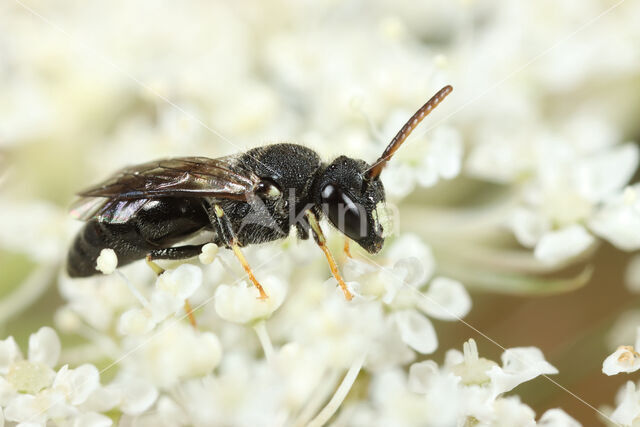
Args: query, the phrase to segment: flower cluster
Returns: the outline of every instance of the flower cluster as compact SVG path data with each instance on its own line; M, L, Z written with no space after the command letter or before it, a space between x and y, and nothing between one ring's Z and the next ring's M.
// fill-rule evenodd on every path
M67 364L55 371L61 350L60 340L54 330L48 327L44 327L29 337L28 359L24 358L12 336L0 342L0 405L4 420L26 426L37 425L46 425L48 420L64 425L78 425L100 427L112 425L112 419L102 414L117 407L124 414L135 415L145 412L157 399L157 390L145 382L135 378L119 378L106 386L101 385L98 370L94 365L86 363L72 369Z
M261 268L256 271L269 298L265 301L257 299L257 290L240 279L234 280L233 255L204 247L200 266L186 263L167 270L150 282L152 271L143 264L129 266L100 277L80 280L60 277L60 287L68 303L59 309L56 319L61 330L86 336L96 352L117 360L119 377L144 379L160 394L150 412L137 416L122 410L123 417L151 425L169 416L198 425L222 424L247 425L258 410L262 420L284 416L308 421L323 414L319 407L331 394L343 372L365 370L375 377L390 369L399 369L416 359L416 354L430 354L437 349L437 337L433 326L426 315L443 320L455 320L466 315L472 306L466 289L457 281L443 277L433 277L435 264L431 251L416 235L405 234L387 248L383 259L347 258L342 268L356 298L347 303L333 278L323 284L302 282L294 290L285 285L307 276L304 272L319 260L304 255L309 250L296 247L277 257L269 256L267 263L277 274L261 274ZM233 404L218 396L221 407L204 404L204 400L230 392L230 384L242 384L252 377L251 393L239 389ZM195 327L188 325L185 301L192 305L197 323ZM258 261L269 252L248 248L250 256ZM116 264L107 250L98 264ZM296 242L297 246L310 245L314 242ZM91 306L90 301L102 301L99 306ZM289 260L297 257L298 266ZM320 386L323 394L315 396Z
M640 186L630 182L639 162L638 146L628 140L637 134L637 105L633 103L640 73L638 2L544 0L533 2L369 1L365 3L270 1L228 2L201 0L159 5L154 0L98 2L0 2L0 41L0 258L8 273L0 276L0 321L30 318L29 308L55 281L63 303L48 310L65 345L62 349L56 332L47 326L32 335L26 360L12 337L0 342L0 423L83 425L314 425L535 425L535 413L511 391L521 383L556 371L535 347L506 349L501 366L479 357L474 341L466 342L463 353L449 349L443 365L427 359L439 348L437 322L463 319L472 309L469 287L489 284L494 290L514 293L530 272L545 272L565 266L604 240L625 251L640 249ZM208 243L196 261L162 263L159 277L141 261L121 268L114 251L105 248L97 263L101 276L72 280L61 271L68 245L80 225L67 217L73 193L128 164L181 155L224 156L267 142L287 140L315 149L326 161L343 154L373 162L415 109L446 83L456 90L407 141L382 173L388 201L399 207L402 234L389 237L382 253L374 258L354 248L352 258L337 250L338 233L326 233L354 299L346 303L313 241L286 240L242 249L270 298L263 302L230 252ZM638 345L618 348L603 364L607 374L639 369ZM631 425L640 413L636 386L629 382L612 419ZM539 426L574 426L578 424L558 408L539 417ZM466 265L468 259L489 261L499 272ZM31 333L13 325L31 323L15 321L9 331L17 337ZM640 289L640 274L630 274L629 288Z
M492 361L479 357L476 342L472 339L464 344L464 353L452 349L447 352L443 367L430 360L411 364L408 374L400 370L389 370L374 379L371 388L373 397L371 403L356 405L353 409L353 426L376 426L395 425L412 426L429 425L437 426L470 425L490 426L499 425L536 426L560 426L575 427L581 425L559 408L546 411L536 424L534 411L515 396L503 396L519 385L540 375L554 374L558 371L545 360L541 352L533 347L507 349L502 356L502 367Z

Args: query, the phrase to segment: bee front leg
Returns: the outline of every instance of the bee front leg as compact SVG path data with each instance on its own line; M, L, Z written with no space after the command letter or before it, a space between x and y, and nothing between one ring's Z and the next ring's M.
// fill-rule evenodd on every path
M347 300L350 300L354 297L348 289L346 284L340 274L337 265L326 244L326 239L319 224L317 217L310 211L306 211L306 216L314 236L315 241L325 254L330 267L330 269L334 277L338 282Z
M229 220L225 215L223 209L218 205L214 203L213 208L215 218L219 228L221 237L223 238L225 242L232 250L244 269L251 281L258 290L261 295L257 298L264 300L268 298L268 297L263 288L254 275L248 263L241 250Z

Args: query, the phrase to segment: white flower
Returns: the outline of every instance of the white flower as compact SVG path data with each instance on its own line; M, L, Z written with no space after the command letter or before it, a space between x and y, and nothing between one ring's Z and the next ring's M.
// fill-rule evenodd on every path
M631 373L640 369L640 355L636 350L640 345L640 327L636 326L636 338L635 347L630 345L622 345L617 348L615 352L607 357L603 363L602 371L607 375L615 375L621 372Z
M44 425L49 418L66 418L76 415L77 409L65 402L64 394L49 390L45 390L37 395L25 394L21 394L15 397L5 409L5 419L18 422L32 422Z
M389 195L398 198L402 198L408 195L415 188L414 174L414 170L406 163L391 162L381 173L381 178L385 184L385 188L388 188Z
M592 155L577 163L575 172L578 191L587 199L595 202L603 200L618 191L626 185L633 175L638 166L638 148L636 144L629 143L612 147Z
M54 419L58 422L81 423L84 419L88 423L94 419L99 425L110 425L107 417L86 410L85 406L90 396L100 390L99 372L95 366L88 364L82 365L75 369L70 369L66 364L56 373L50 368L56 364L60 351L60 342L54 330L45 327L29 337L29 360L22 360L22 356L9 346L12 357L6 356L6 360L12 359L5 377L0 376L0 405L5 407L4 415L7 420L19 422L25 425L32 423L43 425L50 419ZM3 342L10 344L12 340L8 339Z
M518 241L525 247L534 247L539 240L550 230L551 226L549 219L544 216L538 214L529 209L522 207L518 207L512 212L509 224L513 231Z
M395 313L394 317L397 323L399 331L403 341L415 350L423 354L427 354L431 353L437 349L438 343L436 334L432 324L425 316L414 310L403 310Z
M480 385L490 383L490 378L487 372L494 367L498 367L496 363L487 359L479 357L477 346L475 340L469 339L463 346L463 359L458 362L453 362L453 354L448 354L447 358L449 361L449 368L453 374L459 377L464 385Z
M35 393L50 385L55 375L52 369L57 363L61 345L56 333L50 327L42 327L38 332L31 335L29 339L29 360L22 360L22 354L11 336L0 343L0 358L2 370L0 373L4 374L15 390Z
M74 369L69 369L67 365L63 366L56 375L52 388L58 392L63 393L67 401L72 405L78 405L84 403L87 399L100 385L99 373L96 367L90 364L86 364Z
M541 417L537 425L541 427L581 427L581 424L561 409L557 408L553 408L546 411Z
M281 280L274 276L268 276L261 280L261 284L269 298L265 299L258 299L259 294L255 286L248 284L244 281L234 285L219 285L215 294L215 307L216 311L220 317L231 322L242 323L248 323L263 319L269 318L280 306L284 300L286 293L286 286Z
M0 374L6 375L8 373L10 365L17 360L22 359L22 354L14 338L12 336L0 341Z
M65 238L64 233L68 224L66 211L48 202L38 201L21 202L0 195L0 206L3 206L3 225L0 229L0 246L12 252L23 252L38 262L46 263L57 262L63 253L61 249L65 244Z
M160 396L153 409L145 412L139 415L123 415L120 420L120 426L126 426L134 425L137 426L184 426L188 424L189 417L179 405L172 399L166 396ZM210 405L204 407L210 408Z
M518 385L522 383L530 380L540 375L553 374L558 373L558 370L546 361L542 353L538 348L532 347L520 347L508 349L502 354L501 358L503 363L502 367L495 366L490 369L487 374L491 378L493 394L498 395L510 391Z
M175 297L183 302L193 294L202 284L202 271L199 267L189 264L182 264L174 270L167 270L158 277L156 285L158 289L162 290Z
M615 375L621 372L631 373L640 369L640 354L637 353L633 346L620 346L615 352L607 357L603 363L602 371L607 375Z
M120 318L118 324L118 332L123 335L142 335L151 331L157 324L154 320L149 310L145 309L132 308L123 313Z
M493 411L494 409L494 422L490 425L497 427L509 427L514 426L531 427L535 427L535 413L530 407L525 404L523 404L518 396L508 396L495 401Z
M176 314L184 307L185 301L199 289L202 283L202 271L199 267L189 264L183 264L173 270L167 270L158 277L155 288L152 293L150 303L143 301L147 304L142 308L132 308L126 311L119 317L118 330L122 335L143 335L153 330L156 325L171 315Z
M216 335L210 332L201 332L196 330L191 326L180 322L166 321L148 338L142 337L138 348L138 340L131 340L129 345L139 353L138 357L134 359L123 361L137 377L144 378L150 383L163 387L170 387L182 380L189 378L208 374L219 364L222 357L222 347Z
M96 269L104 274L112 274L117 267L118 261L117 256L114 250L106 248L108 249L102 249L96 261Z
M74 427L108 427L112 425L113 421L108 417L104 415L94 412L87 412L77 416L74 423Z
M433 274L435 267L435 259L431 249L418 235L409 233L404 233L395 240L386 251L387 257L392 261L398 261L402 259L406 259L408 256L413 257L418 259L422 265L424 272L424 276L423 280L429 280Z
M582 225L571 225L562 229L544 234L536 245L534 253L536 258L548 264L558 264L581 253L592 245L595 241L594 237L589 234Z
M435 185L439 178L450 179L454 178L460 173L462 160L463 150L462 139L458 131L450 127L446 127L442 126L435 129L431 137L433 138L428 147L428 152L426 156L422 158L415 172L417 181L422 186L429 187Z
M424 294L425 298L418 299L417 305L423 312L432 317L442 320L457 320L467 315L471 308L471 298L463 285L457 281L443 277L436 277L432 281L428 289Z
M29 346L28 357L30 362L35 363L42 363L50 367L54 367L57 364L61 349L61 343L55 331L49 327L42 327L36 333L31 335L29 339Z
M640 248L640 199L637 192L640 191L640 184L635 185L627 188L623 192L616 195L605 203L588 223L589 227L597 234L611 242L615 246L623 250L634 250Z
M618 405L611 416L611 420L624 426L630 426L634 424L640 414L640 392L636 391L636 386L632 381L628 381L624 389Z
M151 384L145 380L134 378L120 378L108 387L115 388L122 398L119 407L123 413L130 415L139 415L151 407L158 397L158 390Z

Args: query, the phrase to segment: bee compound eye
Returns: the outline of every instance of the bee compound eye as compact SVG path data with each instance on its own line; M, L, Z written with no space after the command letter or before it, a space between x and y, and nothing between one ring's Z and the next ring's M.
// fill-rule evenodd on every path
M364 207L354 202L352 198L350 197L336 185L332 184L328 184L321 190L321 197L323 204L323 209L332 223L342 232L352 239L358 240L366 236L366 215Z

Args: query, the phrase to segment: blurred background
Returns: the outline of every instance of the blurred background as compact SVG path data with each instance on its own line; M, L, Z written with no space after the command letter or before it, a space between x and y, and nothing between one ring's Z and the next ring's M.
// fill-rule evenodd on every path
M472 293L473 309L465 321L504 347L537 346L561 373L552 378L594 407L613 406L616 391L630 376L607 377L601 372L602 360L620 344L633 344L640 319L637 270L628 270L634 250L623 251L600 238L561 259L542 260L537 246L545 232L577 223L589 228L591 216L629 182L637 182L635 141L640 140L640 3L631 1L585 0L502 2L492 0L354 1L135 1L6 0L0 4L0 318L2 336L14 335L22 345L40 325L53 324L54 312L63 302L55 285L71 238L80 225L67 212L76 192L126 165L166 156L195 155L218 157L270 142L297 142L316 149L326 160L342 153L373 161L406 119L440 87L452 83L455 92L419 127L383 174L389 200L399 206L401 230L418 233L433 249L438 272L460 279ZM518 393L538 414L558 405L587 426L599 422L596 411L542 377L518 387ZM440 363L447 348L460 348L469 337L475 338L483 356L497 361L503 350L463 323L435 322L441 346L432 358ZM607 164L590 166L604 183L617 169L621 175L600 197L585 197L579 174L562 175L585 159L606 158L615 151L617 157ZM526 237L514 218L524 209L535 218Z

